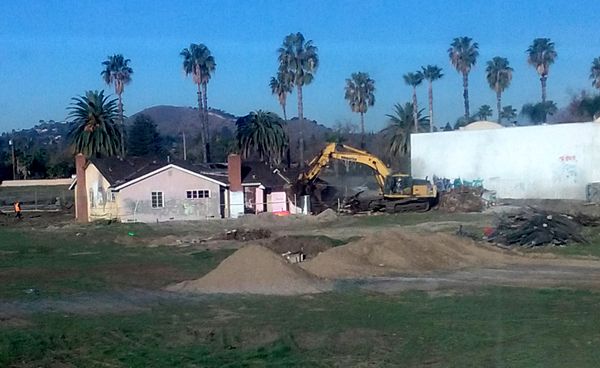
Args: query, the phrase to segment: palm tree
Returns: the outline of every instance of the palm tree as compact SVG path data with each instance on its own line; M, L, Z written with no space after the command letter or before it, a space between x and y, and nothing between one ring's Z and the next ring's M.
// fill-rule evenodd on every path
M526 51L528 55L528 63L535 68L540 77L542 92L542 103L546 103L546 83L550 65L553 64L557 56L557 52L555 51L554 44L549 38L536 38Z
M459 37L454 39L448 51L449 57L452 64L458 72L462 74L463 80L463 89L464 105L465 111L464 116L465 120L469 120L470 114L469 107L468 84L468 76L473 66L474 66L479 55L478 48L478 44L468 37Z
M592 86L598 89L600 89L600 57L598 57L593 60L592 65L590 69L590 75L589 77L592 81Z
M298 116L300 124L300 128L299 132L300 138L300 165L304 166L304 141L302 125L304 123L303 102L303 86L310 84L313 80L319 64L318 51L312 40L306 40L301 32L288 34L284 39L282 46L277 50L278 54L279 70L292 76L292 83L297 88L298 110Z
M509 123L515 119L517 115L517 109L513 108L512 105L508 105L503 107L501 112L500 115L500 119L505 119Z
M365 149L365 140L364 115L367 111L369 106L373 106L375 102L375 81L371 79L368 73L362 72L355 73L352 73L351 78L346 79L345 94L345 98L348 102L352 111L360 114L361 122L361 143L360 145L361 149Z
M410 135L415 132L424 132L428 130L428 118L423 116L422 117L423 108L417 112L417 124L414 123L413 104L408 102L403 106L399 103L395 104L393 113L386 115L389 119L389 123L388 127L384 129L384 133L388 138L390 142L389 150L391 154L396 156L401 155L407 155L410 151Z
M491 60L487 62L486 73L486 78L491 89L495 91L497 100L498 123L501 123L501 99L503 91L511 84L513 70L509 65L509 61L505 58L496 56Z
M258 110L238 119L236 122L237 131L236 138L240 150L244 158L250 156L252 152L258 153L261 161L266 160L272 163L280 163L285 148L287 144L287 138L283 126L284 121L275 113Z
M433 91L432 86L433 82L443 77L442 69L437 66L433 65L427 65L426 67L422 67L422 74L424 79L428 81L429 85L428 88L429 110L429 116L430 132L433 132L433 127L434 123L433 116L434 115L433 110Z
M287 121L286 105L287 99L287 95L292 92L293 83L292 78L294 77L282 71L277 72L277 77L271 77L269 84L272 94L276 96L282 109L284 120Z
M486 120L493 115L493 112L490 106L486 104L481 106L480 106L476 115L479 120Z
M413 121L415 125L415 132L418 130L416 125L418 121L417 116L418 112L418 108L416 92L416 87L422 83L423 79L423 74L419 71L413 73L408 73L403 76L405 83L409 85L413 88L412 102L413 110Z
M288 139L287 146L286 155L286 159L288 167L291 167L291 145L289 141L290 137L288 129L290 128L287 122L287 115L286 111L287 95L292 92L293 82L293 76L288 73L284 71L280 71L277 73L277 77L272 77L269 84L271 91L273 95L277 96L279 102L282 108L286 131Z
M79 96L71 99L74 100L68 108L69 113L67 118L72 126L69 132L69 136L75 153L81 153L88 157L97 156L115 156L122 152L122 138L123 134L116 122L118 114L117 102L116 98L111 100L104 96L104 91L87 91L84 96Z
M113 84L118 98L118 108L119 120L122 132L121 137L121 156L125 157L125 145L124 140L125 134L122 95L124 91L124 86L131 81L131 76L133 73L133 69L128 65L131 59L126 59L120 54L115 54L108 57L102 64L105 68L101 73L101 75L106 84L110 85Z
M183 58L183 69L186 75L192 75L193 81L197 85L198 107L199 117L201 122L200 137L200 142L202 149L203 162L208 162L209 155L208 148L208 124L207 89L207 85L216 67L216 63L209 49L203 44L197 44L191 43L189 48L184 49L179 53Z

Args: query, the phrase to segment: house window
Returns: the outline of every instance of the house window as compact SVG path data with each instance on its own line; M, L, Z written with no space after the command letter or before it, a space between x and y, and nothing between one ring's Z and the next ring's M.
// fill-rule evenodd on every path
M190 190L186 191L186 197L189 199L195 199L210 198L210 191L208 190Z
M152 201L152 208L160 208L164 207L163 196L163 192L157 191L156 192L152 192L152 197L151 195Z

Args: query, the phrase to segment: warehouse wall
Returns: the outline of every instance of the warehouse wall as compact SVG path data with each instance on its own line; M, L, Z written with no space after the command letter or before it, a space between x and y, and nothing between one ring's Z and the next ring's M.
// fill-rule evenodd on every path
M483 180L483 186L488 189L497 191L498 197L505 198L574 199L586 199L586 185L591 182L600 182L600 123L575 123L566 124L520 127L512 127L500 129L471 131L463 130L448 132L413 134L411 138L412 150L411 154L412 176L417 177L444 177L452 180L459 178L466 180Z

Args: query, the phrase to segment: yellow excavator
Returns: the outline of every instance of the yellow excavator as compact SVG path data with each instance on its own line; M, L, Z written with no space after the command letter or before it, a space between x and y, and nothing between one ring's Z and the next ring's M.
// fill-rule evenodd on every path
M376 181L380 189L380 195L375 198L358 198L360 193L351 199L353 212L360 211L382 211L391 212L426 211L437 202L438 197L437 188L426 179L415 179L409 175L398 173L391 173L390 169L377 157L366 151L341 144L330 143L311 161L307 169L298 176L297 186L303 194L309 194L315 180L323 168L327 166L331 160L339 160L352 162L368 166L372 169Z

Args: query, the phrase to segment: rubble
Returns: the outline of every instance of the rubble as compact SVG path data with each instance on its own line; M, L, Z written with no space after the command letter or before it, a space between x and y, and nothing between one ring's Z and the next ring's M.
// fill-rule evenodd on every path
M583 215L571 216L564 214L544 211L531 208L523 212L516 214L506 214L500 217L498 225L487 237L488 241L494 242L506 245L516 245L528 247L532 247L551 244L554 245L566 245L572 243L583 243L587 242L581 232L581 228L584 226L598 225L599 221L598 219Z
M445 191L440 194L439 208L451 212L481 212L484 208L493 203L495 196L492 191L488 191L481 187L458 187Z

